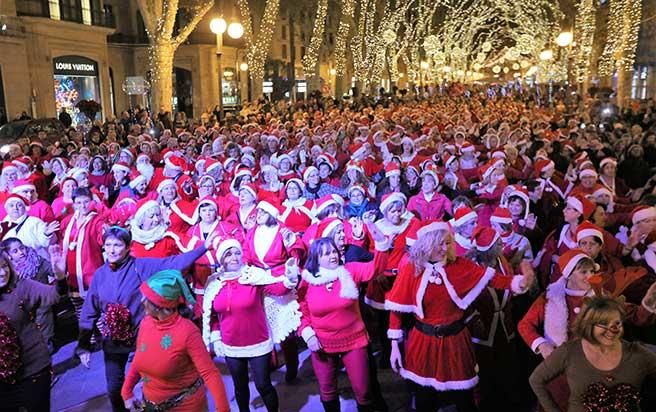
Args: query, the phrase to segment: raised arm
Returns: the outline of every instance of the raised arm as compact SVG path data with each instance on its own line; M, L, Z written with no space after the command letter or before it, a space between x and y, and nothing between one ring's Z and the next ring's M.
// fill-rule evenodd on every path
M142 268L141 273L148 277L161 270L166 269L175 269L181 271L189 267L208 250L204 245L202 245L188 252L179 255L162 258L139 258L135 259L137 264Z

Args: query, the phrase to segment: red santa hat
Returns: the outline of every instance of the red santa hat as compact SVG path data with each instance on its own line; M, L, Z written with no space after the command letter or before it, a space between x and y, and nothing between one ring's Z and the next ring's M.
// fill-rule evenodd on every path
M219 241L218 245L214 245L216 250L215 255L217 260L221 265L222 258L226 251L232 248L235 248L242 252L242 247L239 241L235 239L231 238L232 239L227 239ZM221 239L219 236L215 239Z
M31 168L31 167L33 163L31 158L27 156L21 156L21 157L14 159L12 162L16 167Z
M142 220L145 215L147 211L151 210L152 208L159 207L159 204L154 200L145 198L137 202L136 209L134 215L133 221L136 224Z
M322 212L328 207L332 205L339 204L343 204L337 201L337 195L325 195L316 201L314 212L315 216L318 216Z
M590 177L592 177L597 178L598 176L597 172L593 169L584 169L579 172L579 178Z
M607 164L611 164L617 166L618 163L616 159L612 157L607 157L600 161L600 169L603 169Z
M129 165L127 163L123 162L118 162L113 165L111 170L113 171L117 170L119 171L123 171L128 174L130 173L131 169Z
M129 183L129 188L134 189L139 185L144 182L147 183L147 180L145 176L141 174L137 173L131 176L131 179Z
M346 167L346 171L352 170L356 170L362 173L364 173L364 170L359 161L355 160L351 160L347 163Z
M239 191L246 190L251 193L253 197L257 199L258 191L256 187L256 186L251 183L247 183L249 184L245 184L240 187Z
M528 209L528 205L530 204L530 200L527 188L518 184L511 185L511 189L508 194L508 198L516 196L517 197L521 198L526 203L527 209ZM528 214L528 210L527 211Z
M478 168L478 172L481 179L481 180L485 180L486 179L491 175L494 170L494 168L491 163L487 163Z
M6 199L4 203L6 208L10 203L17 202L19 201L23 203L26 208L26 210L29 210L30 203L28 199L27 199L21 195L15 193L11 193Z
M393 175L400 176L401 172L400 168L396 162L390 161L385 167L385 176L388 178Z
M185 160L181 157L176 155L173 155L166 158L164 164L165 162L165 166L169 168L180 172L182 171L186 168L186 164Z
M354 184L349 188L348 192L349 198L351 195L352 191L360 191L365 197L367 194L367 192L365 188L360 184Z
M36 191L36 188L34 184L30 181L26 179L20 179L15 182L14 186L11 191L13 193L18 193L24 190L28 190L30 189Z
M135 159L135 154L132 150L127 148L123 148L120 152L120 153L124 153L128 155L131 159L133 162Z
M301 192L303 192L305 188L305 184L304 183L301 179L295 177L290 179L285 183L285 188L287 188L288 187L290 183L292 183L296 184Z
M453 220L453 226L459 227L478 217L476 212L466 206L456 209Z
M575 248L567 251L562 254L558 259L558 265L561 272L564 278L568 278L572 273L576 267L579 262L586 259L591 260L591 258L584 252L580 249Z
M500 237L499 233L495 230L489 227L484 227L480 226L476 228L473 234L473 246L479 251L483 252L487 251L494 246L496 242Z
M366 153L367 149L365 145L361 143L353 145L352 145L348 148L351 150L352 154L352 158L354 158L358 159L363 157Z
M216 168L221 167L222 167L222 163L217 160L210 158L206 160L205 165L205 172L208 173Z
M393 203L397 201L401 202L405 205L407 200L405 194L398 192L392 192L383 196L380 204L379 209L381 213L385 213L385 210Z
M576 195L567 197L566 201L566 205L576 210L583 215L584 219L588 219L593 213L596 205L589 201L586 197L580 195Z
M469 141L465 141L460 148L460 152L463 153L474 153L476 149L474 145L470 142ZM457 134L461 132L456 133Z
M303 173L303 180L306 184L308 180L310 175L313 171L316 171L318 174L318 170L317 168L313 166L309 166Z
M4 163L2 169L2 173L14 171L14 172L18 172L18 168L13 164L9 162L5 162L7 163Z
M450 225L446 222L438 220L429 221L424 224L418 228L416 233L417 237L416 238L417 240L422 237L431 232L440 230L451 231Z
M343 225L343 223L340 219L333 217L329 217L331 218L323 219L318 226L317 233L317 238L329 237L330 233L340 225Z
M266 212L276 219L278 219L283 212L280 205L276 202L275 202L270 198L265 198L260 200L257 205L257 208L262 210Z
M495 222L501 224L510 224L513 222L510 210L504 207L496 207L490 219L491 222Z
M604 237L602 229L592 223L588 221L583 221L577 228L576 235L576 239L578 243L584 238L591 236L597 237L603 245L604 241Z
M606 187L602 185L598 185L598 186L594 188L593 196L596 198L596 197L604 195L607 195L613 198L613 195L611 191Z
M656 218L656 207L652 206L641 205L634 209L632 213L632 224L636 224L641 221L652 218Z
M555 164L552 160L548 159L541 159L537 161L536 161L534 165L534 169L535 175L536 177L540 177L544 171L545 172L556 169L555 168Z
M327 153L323 153L317 157L317 161L316 162L317 166L319 166L323 163L324 163L328 164L332 171L335 171L336 169L337 162L335 158L331 155Z
M169 185L175 187L177 191L177 186L175 181L172 179L163 179L158 185L156 189L157 193L161 193L162 190Z
M425 176L429 176L433 177L434 180L436 185L439 185L440 181L440 180L437 168L434 164L428 164L425 169L421 174L422 179Z

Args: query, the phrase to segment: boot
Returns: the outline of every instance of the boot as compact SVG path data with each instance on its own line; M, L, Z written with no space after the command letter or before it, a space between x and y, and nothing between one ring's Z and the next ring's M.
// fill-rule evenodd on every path
M340 403L339 399L340 398L328 401L321 401L323 405L324 409L325 412L340 412Z

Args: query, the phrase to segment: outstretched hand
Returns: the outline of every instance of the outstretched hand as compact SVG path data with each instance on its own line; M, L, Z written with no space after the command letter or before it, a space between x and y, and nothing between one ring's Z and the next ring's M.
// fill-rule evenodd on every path
M66 255L63 251L60 245L54 244L49 246L48 250L51 264L55 275L57 279L61 279L65 277L66 265Z

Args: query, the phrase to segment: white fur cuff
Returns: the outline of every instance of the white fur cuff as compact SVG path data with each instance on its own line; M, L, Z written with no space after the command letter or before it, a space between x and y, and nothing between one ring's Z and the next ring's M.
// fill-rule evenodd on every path
M402 340L403 338L403 331L400 329L388 329L387 333L387 337L391 340Z
M283 285L288 289L295 289L298 283L298 277L293 279L291 279L285 276L283 279Z
M301 336L306 343L307 343L310 338L314 336L316 336L316 334L312 327L308 326L307 325L301 332Z
M213 330L210 334L210 343L213 343L221 340L221 332L218 330L214 331Z
M538 348L541 344L549 342L547 340L541 337L540 337L536 339L531 343L531 349L534 353L538 354Z
M525 293L528 289L527 287L522 288L520 284L524 278L525 277L521 275L517 275L512 277L511 284L511 291L515 294L521 294Z

